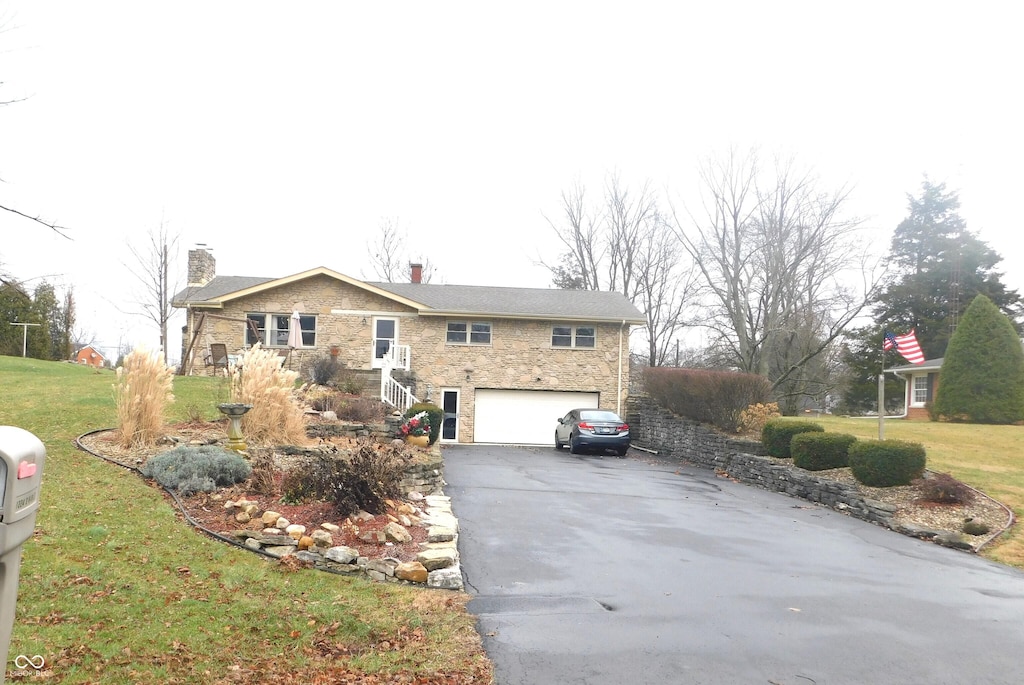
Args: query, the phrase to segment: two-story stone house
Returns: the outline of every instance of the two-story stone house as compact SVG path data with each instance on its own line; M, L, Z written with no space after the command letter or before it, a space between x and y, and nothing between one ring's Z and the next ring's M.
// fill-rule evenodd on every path
M187 322L183 330L183 372L212 373L218 369L209 363L210 345L226 345L229 355L238 355L257 341L281 352L284 364L299 370L320 355L332 354L349 369L379 375L382 397L401 407L407 401L402 387L393 395L391 376L395 372L418 400L430 400L446 412L442 441L526 444L550 444L557 419L573 407L592 406L621 411L629 385L629 327L644 324L642 314L621 293L522 288L422 284L414 264L411 283L364 282L322 267L279 278L216 276L213 256L203 249L189 252L189 284L174 299L174 306L187 309Z

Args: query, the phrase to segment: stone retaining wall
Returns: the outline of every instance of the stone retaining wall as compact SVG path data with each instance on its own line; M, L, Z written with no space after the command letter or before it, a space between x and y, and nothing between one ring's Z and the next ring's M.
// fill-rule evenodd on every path
M634 444L655 451L661 456L707 468L742 482L821 504L859 518L892 528L892 517L895 509L890 505L863 497L855 487L819 477L808 471L786 464L780 464L765 456L760 442L731 438L716 432L700 423L676 416L658 405L648 397L634 395L626 403L626 417Z
M345 422L327 422L311 423L307 425L307 435L311 437L328 438L335 437L368 438L381 442L393 440L402 421L401 417L386 417L384 424L368 424ZM443 461L436 446L425 455L425 460L409 465L401 482L402 491L407 495L411 492L418 492L425 495L438 495L443 493Z

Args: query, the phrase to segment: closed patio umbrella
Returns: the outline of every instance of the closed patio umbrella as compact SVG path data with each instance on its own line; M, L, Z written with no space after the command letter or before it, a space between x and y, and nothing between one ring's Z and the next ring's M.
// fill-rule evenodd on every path
M293 349L295 348L302 347L302 341L300 315L298 311L293 311L290 320L288 340L288 346Z

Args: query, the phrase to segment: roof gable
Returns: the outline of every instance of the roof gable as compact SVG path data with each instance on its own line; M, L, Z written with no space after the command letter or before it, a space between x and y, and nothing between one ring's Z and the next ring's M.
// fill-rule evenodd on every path
M324 267L318 267L303 272L279 278L241 277L217 276L209 283L197 289L186 289L176 295L173 302L174 306L183 307L188 305L218 307L233 300L249 296L318 276L325 276L420 310L422 304L380 289L373 284L366 283Z

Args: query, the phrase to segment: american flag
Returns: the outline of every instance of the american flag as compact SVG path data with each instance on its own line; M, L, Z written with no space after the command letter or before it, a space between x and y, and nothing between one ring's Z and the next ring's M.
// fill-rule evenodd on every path
M894 348L909 362L913 364L922 364L925 360L924 356L916 339L915 330L911 329L907 334L900 336L887 331L884 333L883 350L887 351Z

